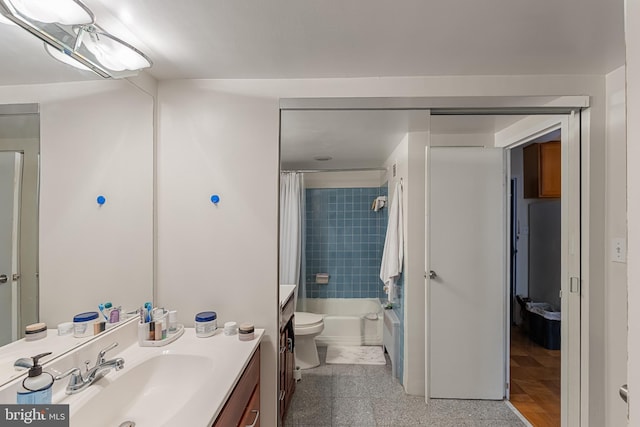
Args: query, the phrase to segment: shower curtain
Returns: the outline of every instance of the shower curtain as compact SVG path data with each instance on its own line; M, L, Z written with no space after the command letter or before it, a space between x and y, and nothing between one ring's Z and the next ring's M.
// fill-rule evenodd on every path
M301 302L295 310L304 311L306 296L306 284L304 267L305 263L304 250L305 245L304 232L304 209L305 203L303 174L296 172L282 172L280 178L280 263L279 268L281 284L296 284L296 298Z

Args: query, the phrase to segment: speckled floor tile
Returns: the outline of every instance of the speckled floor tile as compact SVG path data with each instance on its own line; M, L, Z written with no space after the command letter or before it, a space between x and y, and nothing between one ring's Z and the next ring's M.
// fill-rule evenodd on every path
M332 426L371 427L375 425L372 403L370 399L366 398L333 398L332 405Z
M432 419L442 419L451 418L475 420L504 420L520 422L516 415L503 401L465 400L431 399L429 404L431 412Z
M468 421L468 426L471 427L524 427L525 425L520 419L516 418L517 419L503 420L474 420Z
M334 376L333 380L332 393L334 397L347 398L364 397L368 397L369 391L361 379L364 377L342 376Z
M409 396L405 396L401 399L377 398L372 400L375 419L378 425L418 425L426 420L430 418L429 408L425 402L423 397Z
M503 401L433 399L426 404L423 397L406 395L402 386L397 379L392 378L390 365L326 365L325 360L326 348L319 347L319 352L321 363L319 367L302 371L302 381L298 382L289 411L284 423L285 427L470 427L524 427L525 425Z
M322 396L331 397L333 393L332 392L333 382L334 380L332 376L310 374L308 375L303 375L302 379L296 383L296 389L294 393L294 398L299 395L304 398L309 397L315 397Z
M334 364L333 367L333 375L342 377L345 376L353 376L360 377L365 376L364 365L350 365Z
M313 397L303 398L297 395L296 391L291 402L291 406L289 410L291 418L291 422L296 426L306 425L311 426L331 426L332 420L332 397Z
M301 371L302 377L303 378L308 375L325 376L332 376L333 374L333 367L334 366L330 365L323 364L315 368L307 369Z

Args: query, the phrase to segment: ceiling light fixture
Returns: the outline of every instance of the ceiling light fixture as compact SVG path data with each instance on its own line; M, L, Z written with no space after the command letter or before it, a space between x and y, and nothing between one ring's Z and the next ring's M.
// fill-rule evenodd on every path
M95 15L79 0L0 0L0 13L10 20L28 31L45 42L45 48L52 57L74 67L92 71L104 78L122 78L137 75L139 71L152 66L152 61L143 53L128 43L109 33L95 23Z
M44 47L46 52L52 57L57 60L73 67L85 71L91 71L90 69L78 61L74 59L70 56L55 48L51 45L44 43Z
M3 16L4 15L0 14L0 24L12 25L15 26L16 24Z
M93 14L84 4L77 0L10 0L3 3L11 5L16 12L30 20L45 23L57 23L65 25L71 25L92 24L96 21Z

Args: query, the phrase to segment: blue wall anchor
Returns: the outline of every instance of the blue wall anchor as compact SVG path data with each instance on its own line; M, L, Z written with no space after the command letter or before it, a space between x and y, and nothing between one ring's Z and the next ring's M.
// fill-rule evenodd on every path
M212 203L216 205L220 202L220 198L219 195L215 194L213 195L212 195L210 199Z
M106 202L106 198L104 196L100 195L99 195L96 200L99 205L101 206L105 204Z

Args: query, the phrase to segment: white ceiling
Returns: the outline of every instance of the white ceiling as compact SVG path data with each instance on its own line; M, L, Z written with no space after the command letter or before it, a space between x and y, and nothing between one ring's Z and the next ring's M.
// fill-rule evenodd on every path
M337 110L331 111L327 110L315 111L303 110L305 111L281 111L281 169L311 169L380 168L409 130L409 115L407 111L382 110L351 110L347 111ZM313 159L318 156L331 156L332 160L319 162Z
M210 0L83 0L95 13L99 25L142 50L155 62L148 72L157 79L374 77L379 76L554 74L604 74L624 64L623 0L395 0L298 0L294 1ZM283 115L282 137L284 166L295 168L319 168L312 156L331 155L335 159L322 165L331 168L379 167L407 131L407 117L400 112L342 113L323 112L313 115L291 113ZM91 72L78 70L53 60L44 51L42 43L18 27L0 24L0 51L3 59L0 68L0 85L10 85L100 79ZM487 133L501 125L501 119L476 117L461 119L433 118L432 133Z
M346 0L342 1L284 0L255 1L247 0L84 0L96 15L98 24L146 52L156 62L150 72L157 79L208 78L300 78L323 77L514 74L604 74L624 63L623 0L448 0ZM12 84L90 79L95 76L56 63L42 52L42 45L20 29L0 24L0 50L3 54L0 84Z
M409 131L416 130L409 125L415 122L416 112L403 110L284 110L281 115L281 168L286 170L295 169L339 169L380 168ZM525 117L516 115L462 115L439 115L431 117L429 127L432 135L468 134L473 135L486 134L491 135ZM318 161L313 158L326 156L333 157L328 161Z

